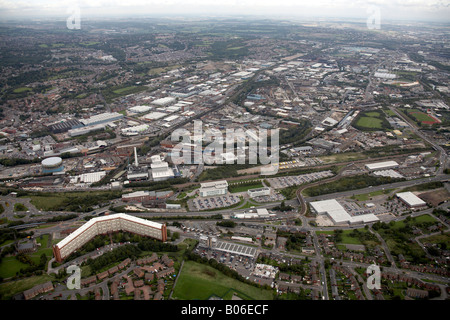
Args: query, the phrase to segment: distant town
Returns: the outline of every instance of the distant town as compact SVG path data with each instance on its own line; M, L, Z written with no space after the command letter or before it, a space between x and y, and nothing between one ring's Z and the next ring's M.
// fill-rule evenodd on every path
M448 26L422 23L414 25L384 23L380 30L369 30L364 22L305 22L232 18L187 20L144 18L126 21L84 20L80 30L68 30L64 21L0 22L0 300L449 300L450 290L450 193L448 153L450 149L450 71ZM368 268L374 265L380 269L379 286L368 285L373 277ZM261 159L263 155L277 161L251 163L250 158ZM78 279L67 270L73 265L80 271ZM263 145L262 131L269 133L267 144ZM197 161L211 155L214 162ZM200 122L203 133L194 132ZM242 132L230 138L228 132Z

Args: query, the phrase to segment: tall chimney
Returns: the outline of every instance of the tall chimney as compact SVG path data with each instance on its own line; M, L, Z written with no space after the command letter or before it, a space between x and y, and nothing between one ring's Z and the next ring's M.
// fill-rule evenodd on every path
M134 147L135 161L135 166L138 167L138 160L136 147Z

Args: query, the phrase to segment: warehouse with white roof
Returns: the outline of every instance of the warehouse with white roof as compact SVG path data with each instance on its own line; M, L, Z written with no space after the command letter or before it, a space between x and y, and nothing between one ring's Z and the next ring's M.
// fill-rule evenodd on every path
M366 214L355 216L351 216L344 208L339 202L334 199L329 199L331 200L326 200L311 202L310 206L313 212L319 215L326 215L336 224L347 223L351 224L360 223L365 223L374 222L379 220L377 216L373 214Z
M414 194L415 193L409 192L403 192L401 193L397 193L396 196L404 203L410 208L419 208L424 207L426 206L426 202L425 202Z
M366 164L365 167L370 171L379 170L383 170L395 168L399 167L399 164L395 161L383 161L385 162L381 162Z

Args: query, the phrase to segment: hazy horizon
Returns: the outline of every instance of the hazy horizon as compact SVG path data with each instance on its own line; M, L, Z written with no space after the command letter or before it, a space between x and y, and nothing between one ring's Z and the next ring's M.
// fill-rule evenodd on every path
M447 3L441 0L420 1L416 0L370 0L366 1L360 0L317 0L313 2L301 0L281 0L277 1L267 0L233 0L229 1L193 0L130 0L123 2L116 0L95 0L91 1L85 0L76 1L70 0L55 1L51 0L30 0L26 1L0 0L0 21L23 19L67 19L70 15L70 9L75 6L79 8L82 19L103 18L160 17L168 16L203 17L217 18L231 16L276 18L323 19L348 19L367 20L374 10L378 10L381 20L389 21L450 22L450 2Z

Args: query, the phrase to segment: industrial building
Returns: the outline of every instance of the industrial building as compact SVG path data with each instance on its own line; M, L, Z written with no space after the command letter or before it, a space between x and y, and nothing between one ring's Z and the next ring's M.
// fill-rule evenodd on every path
M122 201L125 202L140 202L144 204L148 204L155 201L163 201L173 195L173 191L137 191L126 194L122 194Z
M401 193L397 193L396 196L404 203L410 208L417 208L426 207L426 202L425 202L421 199L411 192L403 192Z
M216 181L212 182L202 183L199 191L199 195L202 197L214 196L219 195L223 195L227 194L228 188L228 183L225 179L220 181Z
M167 106L177 101L175 97L164 97L166 98L162 98L152 101L151 104L152 104L160 106Z
M108 113L104 113L92 116L90 118L86 119L81 119L80 122L84 124L86 126L90 126L116 121L122 119L125 115L115 112L110 113L106 112Z
M151 106L147 106L144 105L140 106L135 106L128 109L130 112L137 113L143 113L153 109L153 107Z
M163 161L162 161L160 156L156 155L151 157L152 161L151 166L151 172L153 181L163 181L174 177L174 173L173 169L169 167L167 162Z
M139 125L131 127L121 129L122 134L125 135L132 135L142 133L148 130L149 129L149 125L145 124L141 124L143 125Z
M100 130L104 130L108 123L101 123L99 124L91 125L87 126L83 126L78 128L70 129L68 132L69 136L73 137L82 135L87 134L94 131Z
M53 133L57 134L58 133L63 133L69 131L69 130L79 128L83 126L83 124L77 120L75 119L70 119L56 123L48 125L48 129Z
M148 180L149 176L149 171L147 166L144 166L140 167L138 162L137 151L136 147L134 147L134 151L135 159L134 165L129 164L127 174L127 179L130 181L137 181Z
M317 201L310 203L311 210L315 213L319 215L327 215L335 224L346 223L352 224L357 223L365 223L374 222L380 220L373 214L366 214L355 216L351 216L344 208L339 202L334 199Z
M382 170L391 169L399 167L399 165L397 162L393 161L384 161L386 162L381 162L366 164L365 166L367 170L371 171L378 170Z
M234 213L232 216L232 218L241 219L256 219L267 218L271 216L274 216L274 214L269 214L268 210L264 208L260 208L262 209L250 210L248 212L240 213Z
M121 231L124 231L146 236L160 240L164 242L167 238L167 234L166 225L135 217L127 214L120 213L118 214L104 216L91 219L57 244L53 246L53 253L56 261L60 263L72 253L81 247L93 238L98 235Z

